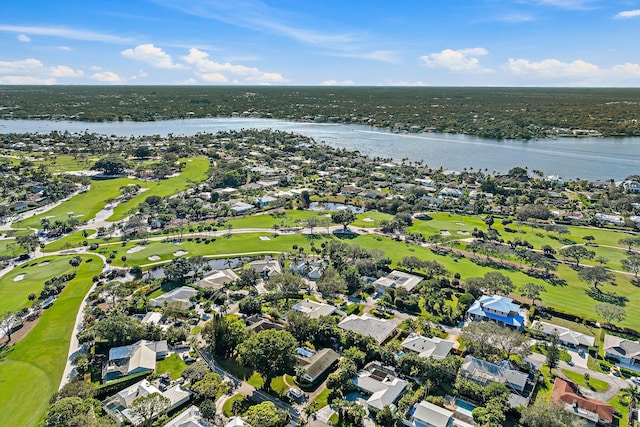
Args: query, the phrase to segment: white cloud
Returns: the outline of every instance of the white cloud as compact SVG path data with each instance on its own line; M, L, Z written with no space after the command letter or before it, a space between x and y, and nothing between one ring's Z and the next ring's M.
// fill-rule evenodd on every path
M351 80L335 81L337 80L327 80L323 82L322 81L322 85L329 86L351 86L355 85L355 82Z
M90 78L102 82L115 84L119 83L123 83L127 80L125 79L114 72L110 71L102 71L104 72L99 72L91 75Z
M286 81L280 73L264 72L257 68L240 65L236 65L229 63L220 63L210 60L208 54L195 48L191 48L188 55L181 57L185 62L193 66L201 79L212 82L225 82L229 80L229 75L242 77L245 82L282 82Z
M0 81L4 84L55 84L59 78L73 78L82 77L84 74L82 70L75 70L70 67L62 65L54 66L45 66L40 60L32 58L15 61L0 61Z
M67 46L58 46L57 49L63 51L72 51L73 49L71 47Z
M80 77L84 76L84 72L81 70L75 70L70 67L66 66L57 66L51 68L51 76L61 78Z
M627 63L615 65L609 68L603 68L582 60L577 60L570 62L565 62L555 59L546 59L536 62L525 59L510 59L504 68L512 76L525 78L529 82L537 80L546 84L562 83L577 86L603 86L636 84L640 76L640 64L632 63Z
M562 62L556 59L547 59L537 62L533 62L526 59L516 59L510 58L505 66L506 70L512 74L522 76L543 77L547 78L551 77L555 78L560 77L586 77L598 75L601 71L598 66L581 60L576 60L569 63Z
M640 9L634 9L636 10L631 10L619 12L615 17L618 18L627 19L631 18L640 17Z
M25 42L26 43L31 42L31 40L27 35L23 34L18 34L20 35L16 36L17 40L21 42Z
M594 0L531 0L527 2L543 6L551 6L571 10L585 10L593 8Z
M55 78L44 78L32 76L15 76L11 75L9 76L4 76L0 77L0 84L15 85L52 85L56 83Z
M31 74L37 72L41 72L45 68L42 62L36 59L31 58L23 60L15 61L0 61L0 74Z
M484 48L481 47L471 48L457 50L447 49L419 57L423 61L425 66L432 68L444 68L453 71L480 72L486 72L490 70L481 67L478 57L487 55L488 51Z
M182 68L181 64L175 64L167 53L152 44L142 44L144 45L139 45L132 49L123 50L121 53L124 57L135 60L147 63L157 68L170 69Z
M40 35L64 38L87 41L94 41L110 43L130 43L131 39L113 35L100 33L87 30L78 30L61 27L49 27L27 26L0 25L0 31L26 34L33 35Z

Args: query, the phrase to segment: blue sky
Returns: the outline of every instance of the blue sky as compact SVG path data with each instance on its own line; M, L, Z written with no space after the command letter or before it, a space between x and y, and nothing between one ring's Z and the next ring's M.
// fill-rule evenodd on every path
M298 0L149 0L61 1L24 0L4 3L0 20L0 84L69 84L334 85L530 86L640 87L640 0L370 0L366 1Z

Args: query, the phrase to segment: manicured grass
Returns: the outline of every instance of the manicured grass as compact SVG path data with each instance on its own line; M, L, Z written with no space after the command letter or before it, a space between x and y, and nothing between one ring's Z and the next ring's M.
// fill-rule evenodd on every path
M562 372L568 378L575 383L583 387L588 388L596 392L603 392L609 389L609 385L607 382L594 378L590 378L588 384L586 381L583 374L577 373L569 370L563 369Z
M91 258L92 262L83 262L79 268L77 277L69 283L52 306L44 311L37 325L23 340L3 351L0 363L0 410L3 425L12 426L35 426L47 410L49 397L58 389L64 369L69 348L69 344L79 306L92 284L91 278L100 272L102 264L97 256L83 256L83 259Z
M63 220L67 220L70 215L84 215L77 218L81 221L86 221L95 217L96 213L103 209L107 200L118 198L121 194L119 187L131 184L137 184L142 187L146 187L147 183L142 181L126 178L120 178L109 180L95 180L91 182L90 188L87 192L77 195L61 204L53 209L22 221L17 224L21 227L26 227L41 228L41 219L47 217L53 223L56 219Z
M18 245L17 244L15 239L4 239L0 241L0 256L10 256L14 257L27 252L23 248Z
M83 234L83 231L77 231L72 233L46 245L43 251L46 252L54 252L71 248L82 246L82 242L86 240ZM95 233L95 230L86 229L87 236L90 236Z
M34 293L39 296L45 281L53 276L59 276L66 273L73 273L73 267L68 263L72 256L62 256L58 257L51 257L41 258L24 263L15 268L0 279L0 312L9 311L18 311L24 307L31 306L31 302L27 298L30 293ZM23 279L19 281L14 281L15 278L24 273ZM40 264L49 260L49 264L42 266Z
M282 377L277 377L272 379L270 386L271 390L272 390L279 396L283 396L289 388Z
M154 196L167 197L178 193L188 188L191 183L197 184L207 178L207 171L209 167L209 160L203 157L185 159L186 165L179 176L155 182L145 182L142 186L150 189L139 194L127 201L119 204L114 208L114 212L112 216L108 218L108 221L117 221L124 218L135 210L140 203L150 196Z
M353 303L344 308L344 312L348 315L354 314L357 315L361 315L363 311L364 306L361 304Z
M232 219L227 222L233 225L233 229L250 228L259 228L272 229L274 225L278 225L279 228L300 227L306 227L306 222L309 218L322 216L324 214L316 212L303 210L287 210L282 213L274 214L269 214L255 215ZM320 229L320 227L316 227L316 229Z
M89 170L97 158L95 156L87 158L86 160L79 158L74 158L73 156L57 154L51 159L41 162L49 167L51 171L58 172L64 172L82 170Z
M320 409L328 405L329 404L328 400L329 394L330 396L331 390L327 388L324 390L318 395L316 397L311 403L310 405L314 405L316 409Z
M381 220L386 220L390 221L393 219L393 215L388 214L376 211L369 211L357 215L357 219L352 224L352 226L360 228L379 228ZM365 218L373 220L374 221L364 221Z
M245 398L242 394L235 394L226 401L223 406L223 413L226 417L230 417L234 415L232 411L235 402L237 401L241 402L243 408L241 413L245 412L252 406L256 404L250 400Z
M535 345L531 347L532 351L546 356L547 352L547 347L543 345ZM560 360L566 362L567 362L571 361L571 357L566 351L560 350Z
M175 380L180 377L182 372L187 366L187 365L182 359L179 355L174 353L164 359L157 362L156 369L156 373L159 374L169 373L172 380Z
M620 427L629 425L628 412L628 406L629 402L627 398L620 393L619 393L607 402L611 405L620 413L620 417L614 417L613 425L622 426Z

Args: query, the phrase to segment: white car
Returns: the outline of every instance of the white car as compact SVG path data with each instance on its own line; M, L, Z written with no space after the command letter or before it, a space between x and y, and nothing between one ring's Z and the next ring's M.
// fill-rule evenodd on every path
M639 386L640 386L640 377L630 377L628 380L632 382L634 385Z

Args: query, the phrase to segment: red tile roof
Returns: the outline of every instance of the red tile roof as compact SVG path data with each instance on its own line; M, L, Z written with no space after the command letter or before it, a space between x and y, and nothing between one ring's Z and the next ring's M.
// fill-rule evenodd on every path
M611 405L603 402L585 397L581 395L577 385L573 383L560 378L556 378L552 392L552 401L561 401L569 405L573 405L575 401L578 408L597 414L599 418L610 423L613 421L613 417L615 410Z

